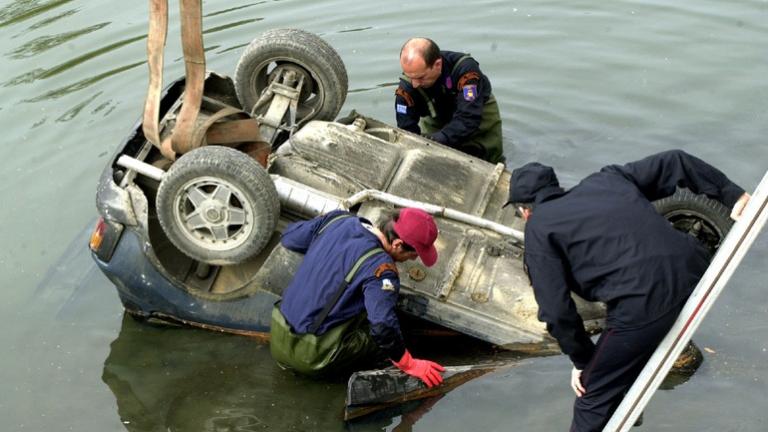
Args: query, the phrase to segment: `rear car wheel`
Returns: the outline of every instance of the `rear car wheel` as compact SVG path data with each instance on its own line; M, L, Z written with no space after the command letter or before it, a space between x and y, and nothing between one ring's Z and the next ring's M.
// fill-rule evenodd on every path
M173 164L162 180L157 195L157 211L160 224L171 242L186 255L201 262L217 265L237 264L251 258L263 249L272 235L279 217L279 201L275 187L265 169L252 158L234 149L218 146L204 146L186 153Z
M714 254L733 225L733 221L730 217L730 209L719 202L702 195L695 194L687 189L679 189L671 196L658 200L653 203L659 213L663 215L677 229L693 236L708 249L710 253Z
M296 122L301 123L314 119L332 121L339 112L345 100L348 86L348 79L345 67L338 53L326 42L314 34L296 29L274 29L266 32L251 42L239 60L235 72L235 84L237 96L244 110L250 113L262 93L282 72L290 71L305 79L300 95Z

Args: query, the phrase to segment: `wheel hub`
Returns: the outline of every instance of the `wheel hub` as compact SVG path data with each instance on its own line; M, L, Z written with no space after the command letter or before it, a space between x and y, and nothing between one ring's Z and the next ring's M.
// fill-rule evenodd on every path
M205 217L206 221L212 224L219 224L225 219L227 212L226 208L214 204L214 205L204 209L202 213Z
M292 74L297 84L303 77L303 82L299 97L299 101L302 102L306 101L311 95L314 90L313 80L311 74L305 69L297 65L289 63L283 63L274 68L269 74L268 78L268 82L271 83L276 79L280 78L286 74Z
M252 214L243 207L244 200L242 192L231 183L222 178L207 177L197 178L189 182L184 189L184 193L179 195L177 203L177 216L180 226L184 226L184 231L188 238L202 247L213 250L224 250L233 248L245 241L253 228Z

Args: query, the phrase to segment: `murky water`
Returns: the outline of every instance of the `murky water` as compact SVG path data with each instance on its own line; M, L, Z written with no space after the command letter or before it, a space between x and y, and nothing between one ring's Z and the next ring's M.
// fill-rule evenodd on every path
M573 396L567 382L570 365L563 356L533 360L463 386L427 406L389 412L350 426L338 420L344 399L344 384L300 380L275 369L266 349L244 338L186 329L152 327L124 319L114 289L92 264L85 246L94 215L94 186L104 163L140 114L146 85L145 44L147 2L63 0L0 1L0 52L4 69L0 81L0 122L2 133L0 183L0 284L4 298L0 305L0 431L147 431L292 430L541 431L566 430ZM711 0L664 2L573 0L366 2L281 0L252 1L204 1L208 68L231 74L243 47L262 30L294 26L320 34L338 50L350 74L350 92L345 107L393 123L393 87L398 75L397 53L406 37L426 34L446 48L471 52L491 78L503 115L506 153L513 166L536 159L554 165L566 186L605 164L632 160L669 147L680 147L716 164L748 190L754 187L768 167L768 1L762 0L724 2ZM763 270L768 257L768 235L763 233L694 339L705 351L705 363L691 381L656 395L646 411L644 431L758 431L768 422L768 291ZM166 77L181 75L177 4L173 2L166 60Z

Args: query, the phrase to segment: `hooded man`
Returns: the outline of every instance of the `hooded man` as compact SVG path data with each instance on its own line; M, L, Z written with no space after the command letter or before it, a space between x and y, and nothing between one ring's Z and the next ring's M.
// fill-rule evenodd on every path
M526 221L524 262L539 306L539 317L573 363L571 384L577 396L573 409L572 432L601 431L615 409L677 317L684 304L708 266L710 258L708 251L691 236L677 230L657 212L651 202L672 195L678 187L685 187L698 194L704 194L732 209L731 218L738 218L750 196L714 167L682 151L676 150L657 154L623 166L610 165L589 176L567 192L561 188L552 167L533 162L512 171L508 205L513 203ZM571 292L587 300L604 302L607 306L606 326L596 344L592 342L576 309Z

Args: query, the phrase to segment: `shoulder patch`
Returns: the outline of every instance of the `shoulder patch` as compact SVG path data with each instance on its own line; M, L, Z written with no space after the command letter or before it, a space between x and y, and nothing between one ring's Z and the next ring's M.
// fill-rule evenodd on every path
M469 80L470 81L478 81L480 80L480 76L478 72L474 71L471 71L464 74L459 78L458 85L458 89L463 89Z
M475 100L477 96L477 86L474 84L468 84L470 85L465 85L462 90L463 92L463 96L465 100L466 101L470 102Z
M414 102L412 96L406 91L402 88L398 87L395 92L396 95L401 97L404 99L406 106L410 107L414 106Z
M407 114L407 106L400 104L396 104L396 112L400 114Z
M384 291L395 291L395 287L394 284L388 279L386 278L382 280L382 288L380 288Z
M384 263L378 266L374 272L374 275L378 278L380 278L382 274L386 271L391 271L398 275L398 270L395 264L390 262L386 263Z

